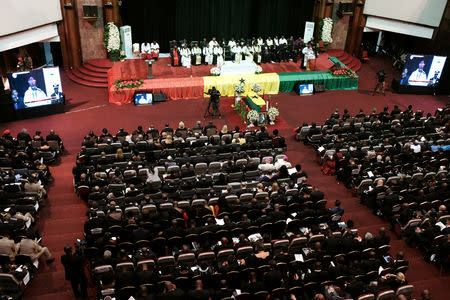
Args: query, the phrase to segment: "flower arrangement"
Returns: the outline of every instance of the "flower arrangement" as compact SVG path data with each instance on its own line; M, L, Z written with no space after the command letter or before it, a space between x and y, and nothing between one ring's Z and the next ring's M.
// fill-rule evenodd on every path
M333 20L330 18L324 18L321 23L322 27L321 30L321 40L326 43L332 43L333 41L332 36Z
M251 88L251 90L257 94L261 92L262 88L260 84L256 83L254 83Z
M341 66L337 67L338 66L333 66L329 69L329 73L334 76L339 77L355 78L357 77L356 73L352 70L345 66Z
M129 89L138 88L143 85L144 81L140 79L136 80L116 80L114 83L116 90L117 91L124 89Z
M120 35L118 27L112 22L110 22L105 25L104 30L104 45L109 55L111 61L118 61L123 58L120 51L121 43Z
M252 122L256 122L257 121L259 116L257 111L255 110L251 110L247 113L247 117L248 121Z
M255 73L256 74L262 74L263 70L261 66L256 66Z
M245 93L245 85L242 81L241 83L235 85L234 88L235 92L239 95Z
M268 117L271 119L275 119L278 115L279 117L279 110L277 108L273 107L272 107L270 109L269 107L268 113Z
M213 67L212 69L211 67L210 74L213 76L219 76L221 72L221 70L217 67Z

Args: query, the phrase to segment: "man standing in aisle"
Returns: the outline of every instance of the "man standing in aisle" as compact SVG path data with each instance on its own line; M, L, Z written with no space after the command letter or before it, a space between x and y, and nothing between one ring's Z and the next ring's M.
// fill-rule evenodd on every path
M377 83L375 88L372 94L372 96L380 90L383 94L384 97L385 95L385 78L386 76L383 69L376 73L376 75Z
M70 280L71 284L75 297L87 298L87 279L85 274L84 265L84 259L80 253L72 253L72 246L65 246L64 249L65 254L61 256L61 261L64 267L65 271L65 276L66 280Z
M308 43L307 47L305 47L302 51L302 52L304 55L303 67L306 67L307 71L310 71L310 66L309 61L316 58L315 55L314 51L312 47L311 43Z

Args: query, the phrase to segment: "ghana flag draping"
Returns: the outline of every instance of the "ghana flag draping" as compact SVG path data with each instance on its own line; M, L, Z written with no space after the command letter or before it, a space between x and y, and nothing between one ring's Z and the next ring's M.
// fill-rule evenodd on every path
M307 84L324 85L326 90L354 90L358 88L358 77L354 78L333 76L329 72L325 71L320 71L316 72L309 72L287 73L278 73L280 80L279 91L280 93L287 92L292 92L294 88L295 83L299 82Z
M262 89L261 93L266 94L278 94L279 92L280 79L277 73L269 73L265 74L261 74L239 75L215 76L209 76L203 77L204 85L204 91L206 92L214 86L220 91L222 96L235 96L234 86L239 83L241 79L245 79L245 90L244 94L251 92L251 88L254 83L257 83L261 85Z

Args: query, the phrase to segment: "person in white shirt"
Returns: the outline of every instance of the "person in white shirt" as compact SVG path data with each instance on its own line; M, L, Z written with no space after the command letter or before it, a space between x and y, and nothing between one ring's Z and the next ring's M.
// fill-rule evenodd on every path
M159 52L160 48L159 44L155 41L153 41L150 46L151 54L151 58L155 60L158 60L159 56Z
M189 48L187 48L186 43L180 51L180 55L183 57L181 58L182 66L189 68L191 67L191 52Z
M275 36L273 40L274 46L278 47L279 45L279 41L278 36Z
M268 37L266 41L267 46L271 49L273 46L273 41L271 37Z
M206 46L204 47L203 48L203 54L205 62L205 64L211 65L213 61L213 49L207 46Z
M411 151L412 149L414 153L420 153L421 151L421 147L418 142L415 141L410 147Z
M286 44L287 46L288 43L285 37L284 36L280 36L282 37L279 39L279 45L283 45Z
M214 55L216 59L216 63L218 68L221 68L223 64L224 61L223 56L223 49L218 44L214 49Z
M215 37L213 37L211 41L209 43L209 47L212 48L214 48L217 44L218 46L218 42L217 42Z
M133 51L133 53L135 57L139 57L140 51L140 47L139 43L135 43L132 45Z
M426 72L422 69L425 67L425 63L423 60L419 62L418 69L415 70L410 76L408 80L408 84L410 85L419 86L427 86L428 84L427 80L427 76Z
M267 173L272 172L275 170L275 166L272 164L271 163L271 159L269 158L268 157L264 163L258 165L258 169L262 171Z
M275 169L278 170L284 165L288 169L292 168L291 163L287 161L287 156L282 157L284 158L279 158L275 163Z
M233 50L231 50L234 55L234 62L239 63L241 62L242 56L242 51L241 47L237 44L236 46L231 49Z
M31 76L28 80L29 87L26 91L24 95L24 105L27 107L34 107L49 104L51 103L51 100L45 101L41 101L49 98L47 96L41 89L36 86L36 80L32 77Z
M150 43L142 43L141 48L141 58L145 60L151 59L151 47Z
M303 48L302 52L304 55L304 59L303 66L307 68L308 72L310 70L309 61L309 60L317 58L315 56L315 55L314 51L311 46L311 43L308 43L307 47Z
M197 43L195 43L193 48L191 50L192 60L192 64L195 65L201 65L202 61L202 50L199 48Z

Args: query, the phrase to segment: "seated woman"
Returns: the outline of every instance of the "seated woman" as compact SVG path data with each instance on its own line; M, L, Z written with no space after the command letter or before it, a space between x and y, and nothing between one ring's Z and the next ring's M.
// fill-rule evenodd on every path
M120 148L118 148L116 153L115 156L115 161L117 162L121 162L125 160L124 153L123 155L123 150Z
M326 175L334 175L334 174L336 171L336 156L334 155L330 157L330 156L327 157L325 162L322 165L321 169L323 174Z

